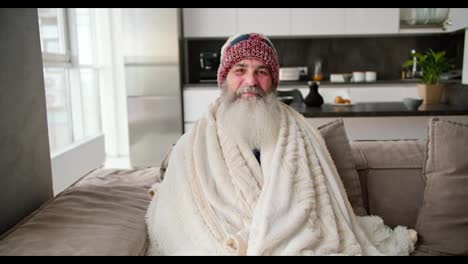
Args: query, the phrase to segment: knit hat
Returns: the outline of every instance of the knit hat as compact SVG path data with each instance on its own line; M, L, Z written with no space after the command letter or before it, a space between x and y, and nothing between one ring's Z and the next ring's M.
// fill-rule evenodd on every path
M223 46L221 50L221 57L217 75L218 81L218 85L220 88L231 68L237 63L245 59L256 59L262 61L267 67L271 73L273 86L275 89L278 85L279 81L279 72L278 55L271 41L264 35L256 33L250 33L246 34L240 34L231 36Z

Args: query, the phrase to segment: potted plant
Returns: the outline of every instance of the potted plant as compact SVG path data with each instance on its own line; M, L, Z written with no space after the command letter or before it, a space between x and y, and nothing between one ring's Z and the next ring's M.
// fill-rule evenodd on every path
M440 76L442 73L454 68L454 66L446 56L446 52L442 51L436 52L430 49L424 54L416 52L412 54L413 58L404 62L402 66L405 67L410 67L413 63L416 57L417 64L421 70L421 83L418 84L418 88L419 94L423 100L423 104L438 104L441 98L443 85L439 83Z

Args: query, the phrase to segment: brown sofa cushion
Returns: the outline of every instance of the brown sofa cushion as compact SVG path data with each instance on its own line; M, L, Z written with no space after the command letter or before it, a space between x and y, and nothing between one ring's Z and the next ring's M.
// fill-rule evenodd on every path
M360 175L362 185L364 202L368 209L369 214L381 216L387 226L394 227L401 225L413 228L415 227L418 211L422 203L425 184L422 175L422 167L424 159L426 140L393 140L381 141L355 141L351 142L351 146L357 170Z
M344 125L342 119L339 119L322 126L318 128L325 140L328 149L342 180L350 202L356 215L364 216L368 214L364 208L361 189L361 185L359 180L359 176L357 172L353 158L349 141L347 137Z
M159 168L147 168L149 169L129 170L99 169L93 172L74 185L60 194L54 199L38 210L9 232L0 241L0 255L140 255L144 255L148 244L145 216L150 199L148 188L159 178Z
M429 124L427 150L423 175L425 176L427 182L422 206L419 212L416 228L419 235L418 252L436 255L468 255L468 160L467 156L468 136L468 125L432 118Z

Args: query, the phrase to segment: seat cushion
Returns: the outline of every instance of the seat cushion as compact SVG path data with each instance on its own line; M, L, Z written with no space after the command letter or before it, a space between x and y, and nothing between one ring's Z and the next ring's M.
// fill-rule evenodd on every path
M322 126L318 128L324 139L330 154L335 164L348 196L351 205L356 215L362 216L367 214L363 204L361 186L353 158L350 145L342 119L339 119Z
M417 251L436 255L468 255L468 208L467 204L468 198L468 160L467 156L468 136L468 125L434 118L429 123L427 148L423 174L427 180L423 203L418 216L416 227L419 237L419 242L417 246Z
M63 192L9 232L0 242L0 255L144 255L147 247L147 229L145 221L145 215L150 199L148 192L150 186L157 180L159 173L159 168L150 168L135 170L107 170L99 169L93 172L74 185Z

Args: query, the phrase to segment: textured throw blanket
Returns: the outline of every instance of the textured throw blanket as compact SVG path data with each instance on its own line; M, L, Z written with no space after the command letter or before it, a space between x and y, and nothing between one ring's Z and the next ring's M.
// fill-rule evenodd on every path
M277 143L269 149L261 149L261 168L249 146L235 143L228 138L216 120L216 112L220 103L216 100L204 118L200 119L192 129L181 138L172 151L171 158L164 180L153 187L155 195L146 214L150 240L149 255L408 255L414 248L414 243L409 236L409 230L404 227L398 227L393 230L383 224L382 219L376 216L358 217L354 214L339 176L322 137L318 131L306 122L304 117L285 104L280 105L280 129Z

